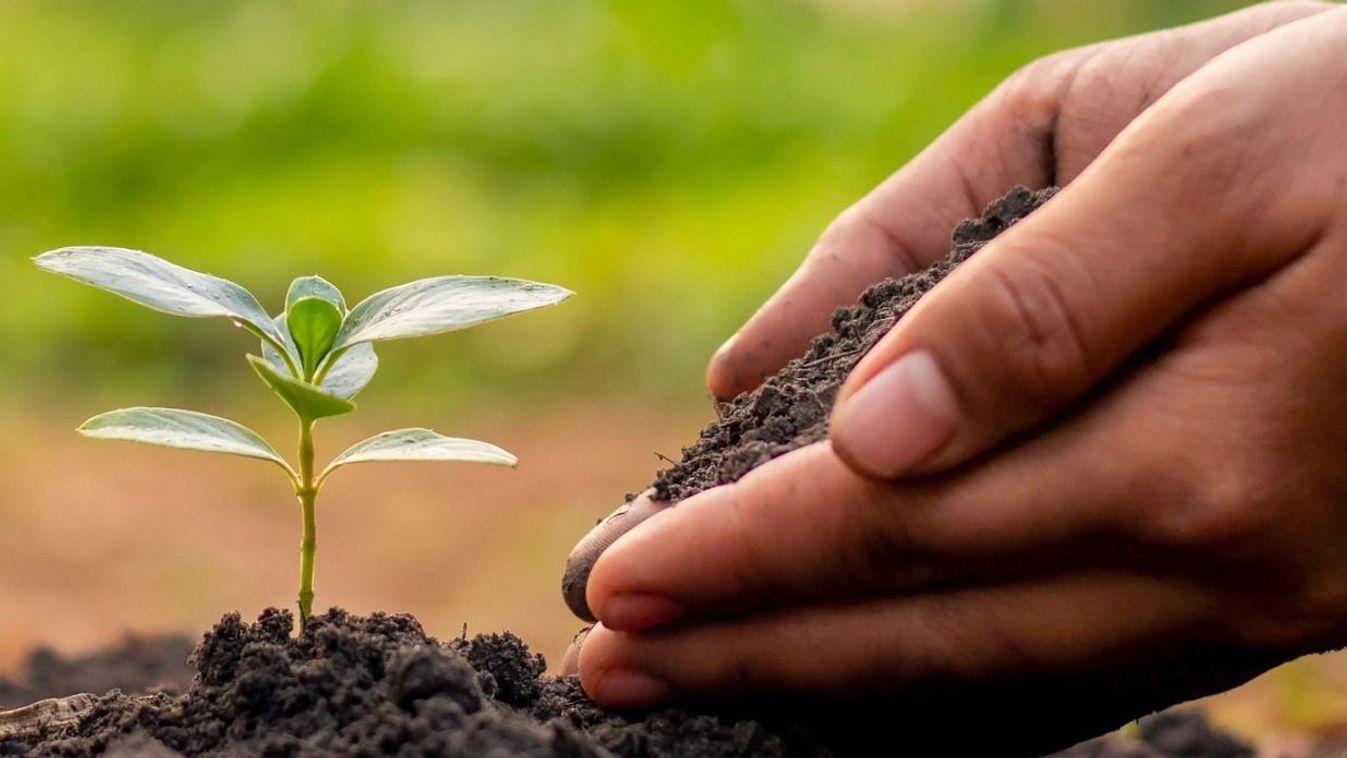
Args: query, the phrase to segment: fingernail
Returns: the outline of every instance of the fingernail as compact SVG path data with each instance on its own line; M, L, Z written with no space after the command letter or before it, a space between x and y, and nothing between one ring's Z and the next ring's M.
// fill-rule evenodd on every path
M560 671L562 676L579 675L579 657L585 641L593 627L585 627L573 637L572 641L564 653Z
M633 593L615 595L605 600L601 609L601 621L606 628L623 631L639 631L665 624L682 616L684 611L681 605L667 598L649 594Z
M644 708L662 703L671 698L672 688L664 681L647 673L631 669L613 669L604 672L593 693L597 701L610 708Z
M957 406L952 389L931 353L921 350L906 354L875 375L840 406L833 415L830 432L833 443L850 462L875 476L892 477L901 474L933 453L952 436L957 418Z
M587 604L587 593L588 578L595 563L603 552L627 532L653 515L672 505L666 501L652 500L653 490L647 490L600 521L576 546L568 556L562 582L563 595L568 606L578 617L591 622L597 620Z

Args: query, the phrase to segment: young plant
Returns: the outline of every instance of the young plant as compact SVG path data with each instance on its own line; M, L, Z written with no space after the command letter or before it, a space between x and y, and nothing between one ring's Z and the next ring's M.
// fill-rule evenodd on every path
M199 412L169 408L135 407L111 411L91 418L78 429L83 435L257 458L277 464L287 474L303 512L298 605L302 629L311 614L314 594L315 522L316 498L330 475L341 466L372 461L467 461L513 466L517 458L501 448L475 440L447 437L425 428L410 428L384 432L354 445L315 472L313 434L317 420L351 412L357 406L350 400L370 382L379 364L372 343L454 331L516 313L557 304L573 294L557 286L500 277L444 276L424 279L377 292L349 309L339 289L318 276L300 277L290 284L283 312L272 318L246 289L230 281L193 271L140 251L102 247L69 247L47 252L34 259L38 267L114 293L152 309L179 316L226 318L261 339L261 356L246 355L255 373L294 413L298 420L298 465L292 465L258 434L233 421Z

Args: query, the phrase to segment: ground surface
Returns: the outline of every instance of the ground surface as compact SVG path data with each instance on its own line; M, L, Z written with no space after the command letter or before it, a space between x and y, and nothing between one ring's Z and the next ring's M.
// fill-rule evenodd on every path
M969 717L960 713L934 732L893 713L912 727L896 735L887 720L862 719L869 728L863 741L829 739L834 716L825 709L763 706L754 710L667 709L650 713L617 714L598 710L587 700L574 677L544 677L545 662L510 633L436 641L410 616L355 617L336 609L311 620L303 635L295 636L290 612L267 609L253 625L231 613L215 626L191 655L195 676L182 690L80 697L78 722L36 715L22 724L0 713L0 755L50 756L219 755L317 756L329 755L522 756L637 756L686 758L869 755L879 741L916 747ZM1196 711L1176 711L1145 720L1135 735L1098 740L1060 754L1054 758L1150 758L1197 755L1212 758L1249 758L1253 751L1233 737L1212 729ZM173 668L172 639L154 644L131 644L79 662L37 658L28 678L54 690L44 693L34 686L26 694L56 694L91 685L99 680L163 684L155 669ZM940 742L959 745L959 737L943 736ZM913 730L927 739L913 742ZM997 755L1023 754L999 749Z

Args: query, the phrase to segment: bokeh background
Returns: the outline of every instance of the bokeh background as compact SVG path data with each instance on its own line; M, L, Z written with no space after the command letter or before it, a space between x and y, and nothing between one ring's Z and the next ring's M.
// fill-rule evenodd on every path
M111 407L142 404L190 407L243 420L289 450L293 433L280 407L241 360L254 343L224 323L176 320L36 271L29 257L62 244L105 244L140 248L245 284L276 309L291 277L321 272L353 300L399 282L441 273L507 274L563 284L579 294L563 306L440 338L381 347L383 368L353 416L321 424L320 455L387 427L418 425L494 441L520 454L517 471L426 465L359 466L335 477L320 508L318 605L415 612L435 634L512 629L556 663L577 624L563 608L557 584L565 552L592 522L638 488L712 416L701 380L705 358L785 277L831 217L905 161L1012 70L1055 49L1205 18L1247 3L1191 0L941 0L570 0L566 2L26 2L0 1L0 592L0 672L39 642L78 652L136 631L203 630L227 610L292 604L299 515L283 480L269 467L250 461L83 440L72 431L86 416ZM1222 721L1279 746L1347 722L1347 669L1331 656L1289 666L1209 705Z

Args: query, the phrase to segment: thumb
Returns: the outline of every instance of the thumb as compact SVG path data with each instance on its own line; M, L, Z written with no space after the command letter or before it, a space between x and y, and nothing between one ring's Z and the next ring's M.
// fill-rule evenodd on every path
M1312 243L1315 230L1303 209L1263 193L1276 170L1234 150L1267 127L1255 110L1218 109L1182 88L1172 93L1178 104L1163 100L1121 134L1079 178L1033 214L1002 234L926 296L858 365L841 392L831 420L830 435L837 453L860 472L883 478L938 471L967 460L1010 435L1044 421L1093 388L1127 358L1205 302L1268 275Z

